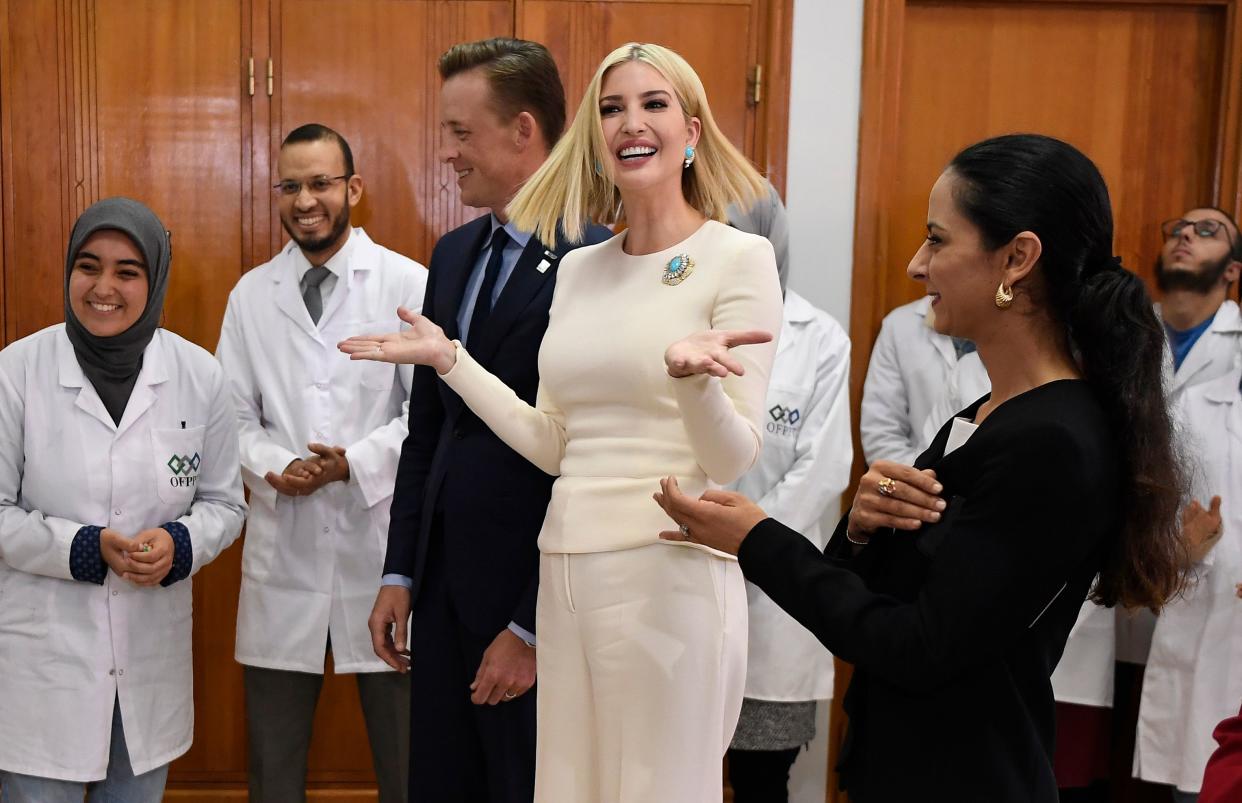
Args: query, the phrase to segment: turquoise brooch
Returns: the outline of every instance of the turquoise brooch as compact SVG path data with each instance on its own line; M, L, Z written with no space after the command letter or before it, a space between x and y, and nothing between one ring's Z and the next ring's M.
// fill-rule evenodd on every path
M688 254L680 254L669 260L662 277L662 282L669 286L676 286L686 279L694 270L695 264Z

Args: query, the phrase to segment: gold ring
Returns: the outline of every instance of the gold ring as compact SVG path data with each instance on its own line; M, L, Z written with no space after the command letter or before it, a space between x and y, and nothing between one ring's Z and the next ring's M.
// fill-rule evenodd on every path
M877 484L877 489L880 494L887 497L891 497L894 494L896 486L896 482L894 479L887 477L883 477Z

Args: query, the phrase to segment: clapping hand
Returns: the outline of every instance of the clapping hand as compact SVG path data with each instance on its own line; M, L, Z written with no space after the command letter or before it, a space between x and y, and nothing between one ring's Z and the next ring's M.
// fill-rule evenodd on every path
M311 457L295 459L288 464L282 473L268 472L264 478L278 493L289 496L306 496L312 494L328 483L338 481L348 481L350 477L349 467L344 447L316 443L309 443L308 448L312 453Z
M171 569L174 546L171 536L162 527L145 530L132 539L111 528L104 528L100 535L100 551L105 562L114 573L135 585L148 587L158 585Z
M728 351L735 346L768 343L773 337L771 333L760 330L707 330L695 333L670 345L665 354L666 370L671 377L680 378L698 374L706 374L722 378L731 373L742 376L745 372L741 363Z
M399 307L397 312L400 319L410 325L410 329L384 334L364 334L351 337L338 344L339 350L349 355L351 360L369 360L400 364L426 365L435 368L441 375L451 370L456 360L456 352L452 342L448 340L441 328L425 317L404 307Z
M174 542L169 532L161 527L149 529L139 533L133 540L133 547L128 554L129 570L121 576L137 586L151 587L158 586L171 570L174 550Z
M1197 500L1193 500L1182 510L1182 536L1192 564L1201 562L1216 544L1222 535L1221 496L1213 496L1206 510Z

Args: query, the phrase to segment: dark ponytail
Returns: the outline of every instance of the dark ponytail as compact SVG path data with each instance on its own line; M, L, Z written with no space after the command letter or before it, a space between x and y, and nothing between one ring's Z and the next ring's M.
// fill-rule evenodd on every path
M1043 247L1033 297L1065 328L1084 375L1104 407L1122 451L1121 535L1111 546L1091 598L1100 604L1158 609L1181 589L1184 551L1180 537L1180 509L1187 496L1187 479L1177 450L1164 387L1164 332L1144 283L1112 255L1113 223L1107 187L1096 166L1076 148L1050 137L1024 134L998 137L975 144L957 155L948 168L958 179L954 197L960 211L979 229L986 248L1000 248L1024 230L1037 234Z

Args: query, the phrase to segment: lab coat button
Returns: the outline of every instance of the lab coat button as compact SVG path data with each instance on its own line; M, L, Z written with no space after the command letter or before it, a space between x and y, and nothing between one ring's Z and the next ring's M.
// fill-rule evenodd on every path
M110 669L109 671L109 675L111 676L115 676L116 674L116 670L114 669Z

